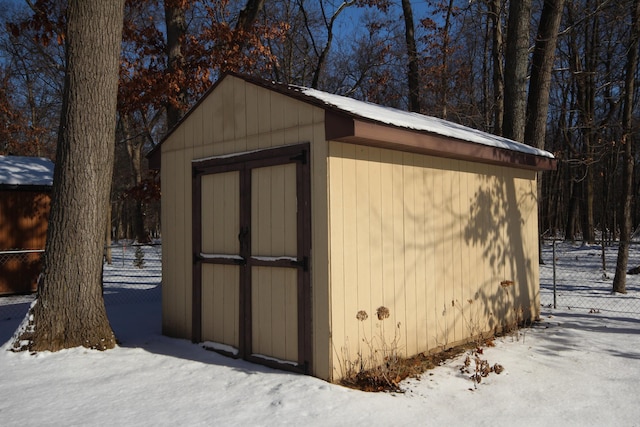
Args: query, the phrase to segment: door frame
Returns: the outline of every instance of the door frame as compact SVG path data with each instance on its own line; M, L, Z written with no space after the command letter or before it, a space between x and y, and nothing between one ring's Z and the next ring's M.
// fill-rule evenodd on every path
M198 343L202 341L202 265L207 263L222 265L238 265L240 269L239 292L239 346L237 354L225 354L261 364L304 373L310 373L312 360L311 329L311 277L310 273L311 231L310 143L295 144L227 155L217 156L192 161L192 242L193 264L192 289L192 341ZM251 196L252 186L251 173L253 169L287 164L296 163L297 223L297 256L295 260L283 259L268 261L251 257ZM298 359L295 365L289 362L255 356L252 352L252 292L251 269L255 266L297 268L298 342ZM202 179L204 175L221 173L239 171L240 227L238 237L240 241L240 257L204 257L202 251Z

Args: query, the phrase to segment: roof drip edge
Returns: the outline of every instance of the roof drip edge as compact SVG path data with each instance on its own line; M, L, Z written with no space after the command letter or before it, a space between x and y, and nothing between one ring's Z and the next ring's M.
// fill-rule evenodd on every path
M438 134L418 131L390 126L356 118L330 110L326 110L325 117L325 127L326 139L341 142L434 156L462 160L540 171L547 170L555 170L557 166L557 159L503 148L485 145L443 136Z

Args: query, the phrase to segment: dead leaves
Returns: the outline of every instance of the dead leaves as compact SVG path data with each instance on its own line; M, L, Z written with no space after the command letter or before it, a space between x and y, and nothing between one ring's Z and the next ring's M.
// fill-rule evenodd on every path
M492 367L487 360L480 357L483 353L482 348L476 348L473 352L467 354L463 362L463 366L460 368L460 372L465 375L472 374L468 377L474 382L474 388L469 390L477 389L477 385L481 383L482 379L487 377L492 373L499 374L504 371L504 367L496 362Z

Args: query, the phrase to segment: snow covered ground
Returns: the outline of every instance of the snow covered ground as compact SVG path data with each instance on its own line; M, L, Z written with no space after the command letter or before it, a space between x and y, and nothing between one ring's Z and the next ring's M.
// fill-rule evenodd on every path
M586 245L557 242L555 251L556 267L556 307L560 308L583 309L597 311L610 315L632 315L640 313L640 275L627 275L627 295L612 295L611 290L616 265L617 247L605 247L603 265L603 253L601 245ZM540 268L541 284L541 305L553 308L553 279L554 275L553 256L553 246L551 242L547 242L543 248L543 259L546 263ZM630 248L628 268L640 266L640 244L634 242Z
M105 352L76 349L33 355L0 351L0 424L4 426L25 425L208 425L400 426L411 425L446 426L569 426L601 425L640 426L640 407L637 396L640 379L640 315L625 308L615 311L616 300L623 305L637 297L639 289L633 277L628 296L611 296L605 288L611 280L581 279L586 267L593 268L591 248L561 248L574 260L576 278L572 286L580 288L571 298L586 299L582 304L558 305L558 309L543 307L542 321L516 335L500 338L481 355L491 364L498 363L506 368L500 375L492 374L475 387L468 374L460 373L465 355L448 361L420 378L403 382L404 393L367 393L348 389L310 377L283 372L229 358L204 350L188 341L167 338L160 334L159 271L151 261L158 255L158 248L146 248L147 274L131 280L142 272L131 265L130 257L120 266L117 261L106 271L110 282L106 288L109 317L121 344L118 348ZM20 319L15 316L8 318L0 306L0 341L8 340ZM542 268L543 304L547 301L550 283L548 265ZM596 287L596 296L586 291L590 287Z

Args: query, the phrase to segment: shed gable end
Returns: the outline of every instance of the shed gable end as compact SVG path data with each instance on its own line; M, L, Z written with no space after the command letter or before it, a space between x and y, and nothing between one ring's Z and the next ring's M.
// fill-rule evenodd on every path
M194 149L196 158L229 154L312 140L314 136L312 125L324 123L324 110L315 106L233 76L229 75L219 81L212 89L183 119L162 143L162 152L166 153L175 150Z

